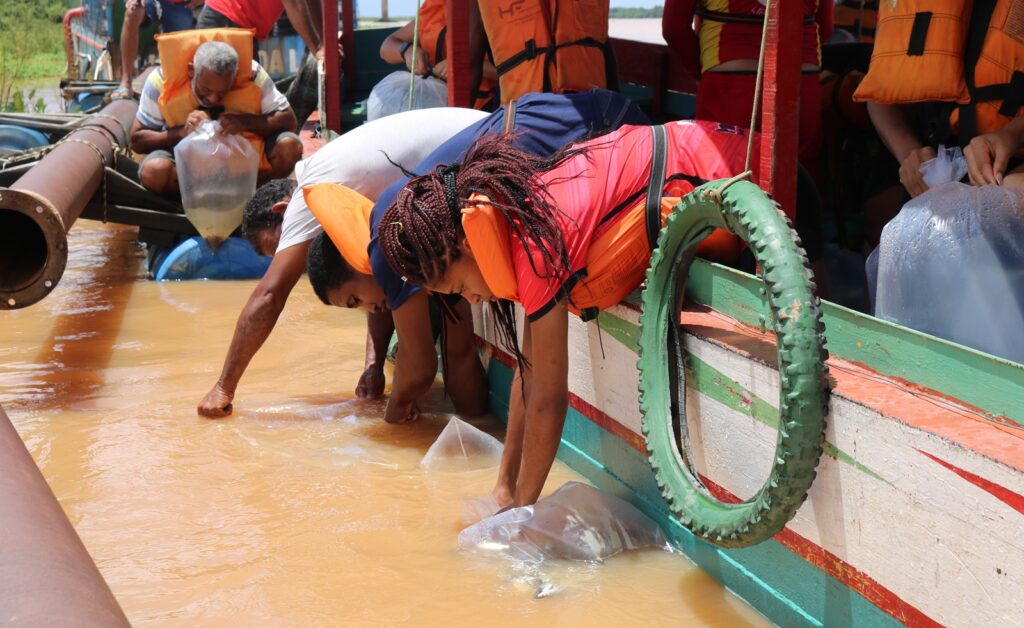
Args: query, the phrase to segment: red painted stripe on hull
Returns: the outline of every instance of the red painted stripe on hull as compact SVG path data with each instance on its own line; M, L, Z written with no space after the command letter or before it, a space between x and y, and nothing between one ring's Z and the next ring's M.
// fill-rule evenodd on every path
M859 594L883 611L906 625L914 627L937 627L941 625L860 570L847 563L843 559L786 527L772 538L808 562ZM625 442L632 448L646 456L647 452L643 438L602 411L570 392L570 406L606 431ZM511 356L491 343L475 335L476 344L489 350L493 358L509 368L514 368L515 364ZM703 476L702 480L715 497L726 502L737 503L742 500Z
M1024 515L1024 496L980 476L969 472L931 454L919 449L915 450L985 491L991 494L1018 512Z

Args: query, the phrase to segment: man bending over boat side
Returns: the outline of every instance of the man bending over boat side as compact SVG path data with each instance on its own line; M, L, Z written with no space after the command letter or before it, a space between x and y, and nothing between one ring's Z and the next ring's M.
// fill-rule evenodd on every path
M273 255L273 260L240 314L220 377L198 406L198 413L210 419L230 415L236 388L250 361L270 335L293 288L306 269L306 259L310 243L323 229L310 211L301 193L293 194L294 183L287 180L275 180L261 187L246 207L242 227L246 236L260 254ZM437 108L402 113L362 125L334 140L295 168L299 187L326 182L343 184L370 199L375 199L403 173L395 164L416 164L437 147L470 125L487 116L482 112L458 108ZM384 387L383 358L371 352L356 389L357 396L371 398L382 396ZM368 315L368 326L390 336L392 327L390 311L379 311Z
M223 133L244 135L262 155L259 177L260 182L287 176L302 156L302 143L295 133L297 125L294 113L267 73L252 57L252 34L236 28L199 31L184 31L161 37L158 42L162 67L150 74L143 89L130 140L132 151L147 154L140 165L139 178L145 188L160 195L173 196L180 193L173 148L203 122L211 119L219 121Z
M607 133L624 124L647 124L647 119L639 109L623 96L604 90L570 94L527 94L456 136L439 148L415 168L416 172L430 172L439 164L461 161L473 142L485 134L509 132L514 145L533 155L551 155L573 140ZM437 356L431 324L431 311L445 304L429 297L419 286L406 282L387 265L375 240L371 240L369 250L373 276L391 309L399 343L393 386L384 419L394 423L415 420L419 414L417 402L432 386L437 372ZM323 238L310 252L310 279L322 301L328 304L347 307L365 306L366 295L362 293L369 272L352 263L352 244L337 243L336 248ZM456 346L449 346L448 361L449 383L463 377L453 357L467 347L475 358L469 309L464 299L457 298L451 309L443 308L454 320L446 335ZM374 233L382 215L408 179L402 179L394 184L378 198L370 216ZM390 338L390 330L371 329L371 346L382 352ZM338 213L352 210L350 204L328 203L315 209L316 213L333 217Z

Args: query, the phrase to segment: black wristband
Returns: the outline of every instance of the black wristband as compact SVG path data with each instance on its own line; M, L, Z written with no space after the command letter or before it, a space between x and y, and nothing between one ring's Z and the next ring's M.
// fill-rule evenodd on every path
M404 63L405 59L404 55L406 51L410 48L412 44L408 41L404 41L401 45L399 51L400 56Z

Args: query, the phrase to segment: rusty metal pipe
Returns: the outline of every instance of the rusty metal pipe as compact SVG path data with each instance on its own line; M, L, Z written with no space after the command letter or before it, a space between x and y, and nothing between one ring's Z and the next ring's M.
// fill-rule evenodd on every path
M129 626L126 617L3 409L0 406L0 624L7 626L69 625L90 627Z
M103 182L105 165L113 163L114 142L127 147L128 136L137 108L135 100L117 100L86 120L9 188L0 188L0 310L26 307L44 298L59 283L67 262L67 233Z
M81 6L68 10L63 17L63 24L65 39L65 48L67 63L67 68L66 73L69 78L78 78L78 72L76 71L77 61L73 39L72 22L75 20L81 20L86 14L86 8Z

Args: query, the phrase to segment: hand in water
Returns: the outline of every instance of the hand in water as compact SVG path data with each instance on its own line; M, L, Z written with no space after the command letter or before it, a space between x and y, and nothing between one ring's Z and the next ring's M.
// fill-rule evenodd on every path
M400 418L396 420L388 420L389 423L407 423L419 420L421 415L420 411L416 402L410 402L406 407L397 409L399 410L392 415Z
M193 132L204 121L210 120L210 116L207 112L200 110L196 110L189 114L184 125L186 134Z
M222 418L230 415L233 409L232 402L234 393L224 390L219 382L206 394L197 408L198 415L208 418Z
M514 499L511 488L503 484L498 484L491 492L492 496L495 500L498 507L498 513L508 509L513 505Z
M385 376L381 367L371 366L366 369L361 376L357 384L355 391L357 397L361 399L377 399L383 396L385 384Z

